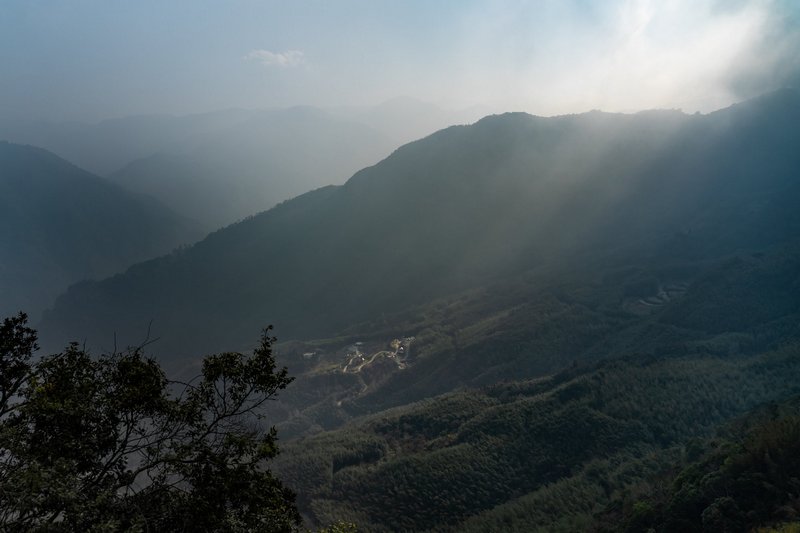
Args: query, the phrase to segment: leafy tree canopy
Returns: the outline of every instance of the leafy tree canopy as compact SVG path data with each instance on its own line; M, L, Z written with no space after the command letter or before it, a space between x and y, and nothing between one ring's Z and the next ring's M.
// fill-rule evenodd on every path
M4 320L0 329L0 530L15 530L252 531L289 531L299 527L300 518L294 504L295 495L265 468L265 462L277 454L275 428L266 429L262 422L264 404L292 381L285 368L277 370L271 347L275 339L265 330L253 354L223 353L205 358L200 375L188 382L170 381L156 361L143 355L141 348L94 358L74 342L62 352L33 360L32 355L37 348L35 331L28 327L26 314Z

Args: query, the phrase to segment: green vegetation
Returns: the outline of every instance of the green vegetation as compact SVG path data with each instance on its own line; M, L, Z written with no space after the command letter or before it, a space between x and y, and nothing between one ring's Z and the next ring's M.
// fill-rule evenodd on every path
M703 117L664 112L617 115L596 113L547 119L518 114L489 117L472 126L450 128L402 148L379 164L359 172L345 186L320 188L213 234L191 248L133 267L120 276L71 288L42 322L49 339L119 334L124 343L152 319L167 364L186 364L186 354L235 348L256 323L269 316L295 339L276 348L276 354L299 378L269 413L288 440L269 466L297 495L298 512L313 525L381 531L733 530L767 528L791 530L797 518L796 414L789 402L764 421L760 409L800 393L800 225L799 143L800 95L785 90ZM390 340L414 337L401 362Z
M301 511L321 523L347 519L370 531L414 530L493 531L573 531L607 527L620 521L623 508L656 526L660 511L642 496L658 490L679 462L698 453L698 444L728 421L760 405L800 393L800 257L794 244L710 261L646 263L597 272L590 282L551 284L522 277L353 328L390 338L402 331L417 331L413 365L371 385L366 395L345 387L347 375L339 374L341 406L335 408L324 394L312 395L313 384L335 379L336 373L300 375L294 393L305 397L301 413L285 424L289 432L308 436L289 442L274 468L297 492ZM687 282L684 290L644 313L629 311L628 302L648 297L655 287L676 278ZM764 513L747 522L752 526L779 524ZM524 376L543 376L556 366L565 369L548 377L520 380ZM772 505L765 497L764 502L748 501L741 506ZM702 528L701 515L695 514L693 525ZM338 430L320 433L317 424Z
M93 175L42 149L0 141L0 317L26 309L36 317L54 302L56 297L71 284L90 278L102 278L122 271L134 263L167 253L179 246L191 243L203 236L196 224L179 216L152 198L132 193L97 176Z
M725 427L716 438L694 444L661 475L659 491L654 483L650 485L651 490L636 497L630 494L611 502L600 520L602 531L724 531L796 531L800 523L800 398L796 397L789 401L771 404Z
M5 319L0 327L0 528L9 531L294 531L301 521L294 504L294 494L280 483L264 465L277 454L276 430L262 427L263 405L290 382L286 369L277 370L271 348L274 339L264 332L259 346L250 357L237 353L222 353L204 358L201 376L187 383L168 380L156 362L143 356L139 350L93 358L73 342L64 352L32 360L37 334L26 326L26 315Z
M321 429L334 429L351 419L467 387L474 388L550 375L574 364L585 366L605 359L641 356L742 358L778 349L786 342L800 338L800 286L796 281L800 266L800 254L794 245L701 262L643 262L568 280L567 273L551 279L521 276L350 328L350 336L325 342L287 343L278 347L279 357L288 364L298 379L282 400L284 411L275 416L287 436L309 435ZM342 374L342 347L361 339L367 345L402 336L409 331L415 334L408 366L401 370L391 364L378 373ZM630 303L652 296L649 279L666 286L674 279L683 280L687 286L662 305L648 307L646 313L630 311ZM322 354L312 364L303 360L302 353L315 350ZM685 320L689 315L698 316L695 323ZM715 298L725 305L709 305Z
M544 531L585 529L608 504L625 492L642 491L648 477L667 468L682 446L713 431L718 425L758 405L798 391L800 375L800 346L793 345L754 357L697 356L663 357L637 357L600 363L588 368L577 367L543 380L515 382L459 392L366 417L338 430L288 443L273 468L298 493L301 509L321 522L350 520L369 530L529 531L537 527Z
M622 115L600 113L544 118L515 113L488 117L470 126L452 127L402 147L376 165L359 171L343 186L317 189L213 234L189 249L136 266L121 276L75 287L62 296L40 325L48 343L58 345L71 335L88 339L89 344L101 343L112 330L122 342L135 343L151 320L161 342L154 348L178 359L205 350L239 349L242 340L265 319L280 324L286 338L307 339L338 335L359 322L372 321L469 290L479 290L504 279L527 275L535 283L552 287L644 264L700 264L732 255L787 244L800 232L796 170L800 164L796 123L800 120L800 95L786 90L705 116L663 112ZM633 293L655 288L653 279L642 278L629 288ZM687 281L679 274L661 283ZM435 325L426 337L437 342Z

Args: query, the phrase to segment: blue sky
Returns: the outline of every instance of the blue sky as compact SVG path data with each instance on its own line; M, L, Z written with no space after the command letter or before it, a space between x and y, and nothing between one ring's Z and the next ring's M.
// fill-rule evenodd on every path
M409 96L454 108L479 104L494 110L522 110L545 115L599 109L625 111L656 107L678 107L688 111L708 111L783 85L795 85L798 79L798 4L790 0L617 0L505 1L443 0L213 1L3 0L0 4L0 115L58 120L89 120L143 113L192 113L232 107L258 108L304 104L324 106L376 104L396 96Z

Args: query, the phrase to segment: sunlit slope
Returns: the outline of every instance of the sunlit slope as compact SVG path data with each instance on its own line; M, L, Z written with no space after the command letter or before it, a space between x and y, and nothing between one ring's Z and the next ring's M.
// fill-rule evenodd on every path
M338 520L357 523L360 531L593 531L602 510L620 513L619 500L659 496L662 491L677 493L680 486L664 483L664 474L675 459L697 452L698 442L690 439L711 435L717 426L753 407L797 394L800 366L797 343L772 351L745 357L702 354L635 357L603 362L591 367L576 367L542 380L507 382L479 389L463 390L359 419L344 428L285 443L273 467L281 478L298 492L298 504L309 522L323 524ZM700 513L713 499L695 509L679 503L708 497L694 492L673 497L673 516L689 517L695 527L670 527L658 531L702 531ZM788 504L792 493L776 491L756 477L748 480L754 500L774 498L776 492ZM713 478L704 481L713 495ZM626 530L618 521L611 531ZM628 531L646 530L632 526ZM797 475L791 469L785 477Z
M331 335L345 326L523 271L590 271L662 257L700 261L740 250L755 250L796 239L800 233L799 137L800 97L788 89L705 116L663 111L624 115L596 113L549 118L512 114L488 117L471 126L453 127L403 147L382 162L359 172L343 186L319 189L214 234L188 250L139 265L124 275L70 289L40 326L44 335L58 342L77 336L96 343L116 332L123 342L140 341L151 319L159 353L176 358L188 353L238 347L265 323L276 323L281 338Z
M552 277L521 275L393 315L386 315L347 330L347 336L333 339L283 343L279 349L281 360L297 378L281 398L282 409L271 414L285 436L296 436L339 427L351 419L466 387L477 388L503 382L546 376L576 364L585 366L598 360L647 355L651 357L674 356L704 357L710 354L723 358L757 354L800 339L800 246L776 246L763 253L740 253L710 261L643 261L578 277L562 271ZM387 356L391 340L413 336L409 352ZM356 341L364 359L348 355Z
M124 269L135 262L166 253L181 244L187 244L200 237L195 224L179 216L149 197L132 193L91 174L44 150L33 147L0 142L0 310L4 316L23 310L36 316L72 283L89 277L104 277Z

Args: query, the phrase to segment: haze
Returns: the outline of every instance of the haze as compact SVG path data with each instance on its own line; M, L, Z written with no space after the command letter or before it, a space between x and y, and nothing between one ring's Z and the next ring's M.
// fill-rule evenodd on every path
M437 532L640 531L800 533L800 4L793 0L0 0L0 531L128 531Z
M301 104L328 107L373 105L398 96L408 96L452 110L479 106L482 112L519 110L548 116L590 110L629 111L647 108L676 108L706 112L782 86L798 85L798 6L788 0L556 1L525 1L376 2L367 0L290 2L131 1L110 3L97 0L37 2L6 0L0 7L0 118L97 121L111 117L155 113L184 114L231 108L274 108Z

